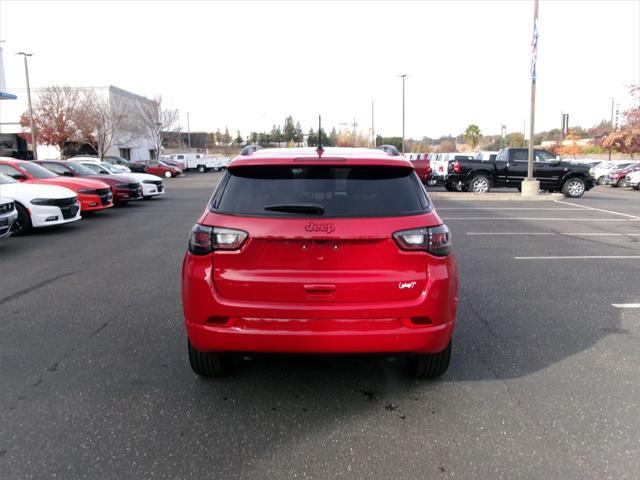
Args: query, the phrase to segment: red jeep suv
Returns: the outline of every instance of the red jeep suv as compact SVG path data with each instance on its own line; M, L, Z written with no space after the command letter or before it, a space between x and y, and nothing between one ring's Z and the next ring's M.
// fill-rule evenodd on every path
M325 149L259 149L250 146L231 162L192 232L182 268L182 296L191 368L202 376L223 376L232 352L323 353L371 353L408 354L413 373L418 377L437 378L448 368L458 297L457 263L451 248L451 232L438 216L410 161L400 156L395 148L373 149L330 148Z

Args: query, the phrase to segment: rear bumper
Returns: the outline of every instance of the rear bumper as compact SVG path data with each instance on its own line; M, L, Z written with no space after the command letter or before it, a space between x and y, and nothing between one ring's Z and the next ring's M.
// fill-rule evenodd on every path
M354 319L346 320L298 319L257 319L236 318L227 326L204 325L186 322L187 334L193 346L199 351L221 351L292 353L323 353L328 354L351 353L376 353L439 352L445 349L451 338L454 326L454 322L417 328L398 319L380 319L369 321ZM347 324L344 329L335 329L337 321ZM372 323L380 323L377 327Z
M456 257L438 258L429 268L430 279L424 292L416 300L380 303L373 299L367 304L337 304L329 302L316 302L289 304L238 301L221 298L216 291L211 278L212 264L211 256L194 256L188 253L184 257L182 279L182 296L186 330L190 341L197 350L221 352L232 351L286 353L434 353L442 351L449 343L454 328L458 297ZM411 321L417 317L428 318L430 323L418 324Z

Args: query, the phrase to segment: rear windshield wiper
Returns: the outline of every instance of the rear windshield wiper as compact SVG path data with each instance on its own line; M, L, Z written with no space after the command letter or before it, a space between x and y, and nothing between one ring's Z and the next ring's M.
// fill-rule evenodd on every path
M305 213L316 214L320 215L324 214L325 209L322 205L314 204L277 204L273 205L264 206L264 210L291 213Z

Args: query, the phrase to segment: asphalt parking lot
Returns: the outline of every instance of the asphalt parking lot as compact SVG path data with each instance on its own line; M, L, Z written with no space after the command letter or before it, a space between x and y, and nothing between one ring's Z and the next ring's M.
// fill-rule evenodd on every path
M97 213L77 223L0 243L0 478L107 478L493 478L636 479L640 468L640 309L632 306L640 302L640 192L599 187L577 200L554 202L503 202L435 201L439 214L452 229L460 268L461 296L451 369L439 382L416 381L405 374L400 360L378 357L268 357L243 361L235 376L209 381L195 377L188 365L180 302L180 268L189 230L200 214L220 174L213 173L168 180L166 197Z

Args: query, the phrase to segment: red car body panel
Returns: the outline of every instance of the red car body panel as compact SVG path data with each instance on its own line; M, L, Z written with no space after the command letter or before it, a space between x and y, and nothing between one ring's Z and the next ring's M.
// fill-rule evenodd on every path
M249 236L238 250L216 250L206 255L185 254L182 271L182 295L186 329L191 343L197 350L215 352L239 351L297 353L437 353L447 348L454 328L458 297L457 263L454 255L436 256L421 250L402 250L391 235L396 231L441 225L442 221L433 209L420 215L384 217L330 218L252 217L214 213L207 209L197 222L202 225L244 230ZM310 162L314 164L411 166L410 162L400 157L339 157L331 158L279 156L271 158L264 155L235 158L229 166L230 171L241 165L298 164Z
M162 177L165 177L166 172L170 172L173 177L177 176L179 174L179 170L174 167L168 167L160 164L154 165L146 164L146 173Z
M114 206L110 186L101 181L90 179L59 176L41 179L36 178L21 166L28 161L1 159L0 165L9 165L27 177L25 180L18 180L25 183L52 185L65 187L75 192L83 212L100 210ZM99 192L95 194L80 193L81 188L83 190L95 190Z

